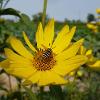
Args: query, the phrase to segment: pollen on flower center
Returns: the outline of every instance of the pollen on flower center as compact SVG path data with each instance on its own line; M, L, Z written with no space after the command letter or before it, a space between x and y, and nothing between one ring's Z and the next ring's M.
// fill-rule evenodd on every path
M38 50L38 51L35 55L34 59L33 64L36 69L40 71L44 71L52 69L56 62L54 58L54 55L51 49L49 48L45 50L42 49Z

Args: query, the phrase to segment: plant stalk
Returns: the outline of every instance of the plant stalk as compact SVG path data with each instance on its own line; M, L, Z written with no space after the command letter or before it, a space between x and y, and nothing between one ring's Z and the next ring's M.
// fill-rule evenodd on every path
M44 0L43 9L42 21L43 29L45 24L46 14L47 4L47 0Z

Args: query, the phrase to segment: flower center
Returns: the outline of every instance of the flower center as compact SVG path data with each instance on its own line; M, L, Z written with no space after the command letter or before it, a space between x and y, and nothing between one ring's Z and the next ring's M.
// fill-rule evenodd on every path
M37 70L42 71L44 71L52 69L56 62L54 58L54 55L51 49L49 48L45 50L42 49L38 50L38 51L35 55L34 59L34 63L33 64Z

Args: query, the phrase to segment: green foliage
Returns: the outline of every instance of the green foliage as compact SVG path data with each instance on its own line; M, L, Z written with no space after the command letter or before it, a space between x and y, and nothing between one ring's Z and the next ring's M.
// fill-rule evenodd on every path
M0 61L3 61L4 59L4 58L0 56Z
M87 19L88 22L95 21L95 16L92 14L88 14Z
M7 4L8 4L10 0L0 0L0 16L7 15L11 15L16 16L20 18L21 18L20 14L21 13L13 8L5 8Z
M33 93L32 90L26 87L23 88L25 88L28 99L29 100L38 100L36 96L37 95Z
M65 85L63 90L61 86L52 85L49 87L49 91L44 91L43 88L38 90L34 92L33 91L34 86L30 87L25 87L23 88L20 83L19 79L15 78L19 81L17 82L21 85L18 88L18 90L12 91L12 92L5 89L0 83L0 90L3 90L7 92L6 95L2 95L0 96L0 100L100 100L99 95L100 97L100 72L96 72L89 69L85 69L84 72L86 73L82 76L84 77L77 77L76 81L69 83L66 86ZM28 15L24 14L20 14L21 17L17 20L16 21L3 19L4 18L0 18L0 61L4 60L4 48L8 46L7 42L7 38L10 36L15 36L21 39L22 39L23 43L22 31L25 31L29 37L32 43L35 41L35 34L37 27L38 24L41 18L41 15L37 15L30 19ZM93 49L95 57L96 57L100 58L100 35L98 31L98 33L94 33L86 27L86 23L78 20L79 21L72 20L74 21L66 20L63 22L56 21L55 27L55 31L56 33L61 30L61 29L64 25L68 24L70 27L75 26L77 27L76 33L73 40L71 41L76 41L81 38L85 38L85 43L84 45L89 49ZM4 73L5 73L4 70L0 70L0 75ZM48 16L47 19L48 21ZM99 27L100 29L100 26Z
M0 0L0 9L5 8L7 4L8 4L10 0Z
M0 16L5 15L11 15L16 16L20 18L21 18L20 13L20 12L12 8L7 8L5 9L0 9Z
M29 26L30 26L31 22L31 20L28 15L24 14L21 14L21 19L24 23L25 24Z
M48 88L50 88L50 92L52 99L57 100L64 100L64 94L62 90L61 86L57 85L59 86L55 85L52 85Z

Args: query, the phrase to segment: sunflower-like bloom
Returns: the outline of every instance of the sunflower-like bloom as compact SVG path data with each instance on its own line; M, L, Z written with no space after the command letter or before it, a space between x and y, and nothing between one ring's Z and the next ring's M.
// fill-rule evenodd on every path
M96 33L97 31L98 33L98 26L96 24L92 23L87 23L87 27L92 30L92 31Z
M100 8L97 8L96 11L97 14L100 14Z
M7 58L7 59L2 62L1 63L1 67L4 68L7 73L14 75L18 77L23 78L26 80L24 83L28 81L29 81L34 84L36 83L36 84L40 86L52 84L64 84L67 82L64 78L66 75L67 74L76 69L87 61L87 57L83 55L77 55L77 53L79 49L83 42L83 39L81 39L71 45L70 44L71 41L76 29L76 27L73 27L73 28L69 30L69 26L65 25L58 34L55 40L54 39L54 19L53 19L51 20L50 20L44 29L43 31L42 25L40 22L36 33L36 39L37 47L35 48L31 43L25 33L26 32L23 32L23 36L25 41L29 48L28 49L26 48L25 47L20 40L14 37L13 36L10 40L11 47L14 49L5 48L5 54Z
M86 64L87 66L96 70L100 70L100 60L97 59L93 56L92 51L91 49L87 50L86 49L84 46L81 46L80 50L79 48L79 54L81 54L86 55L88 59Z

